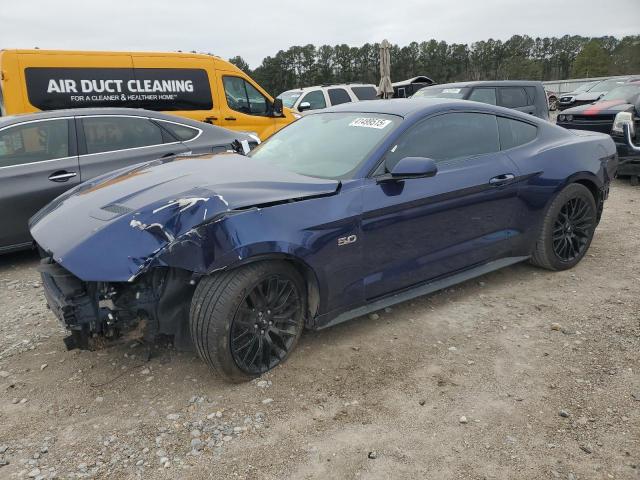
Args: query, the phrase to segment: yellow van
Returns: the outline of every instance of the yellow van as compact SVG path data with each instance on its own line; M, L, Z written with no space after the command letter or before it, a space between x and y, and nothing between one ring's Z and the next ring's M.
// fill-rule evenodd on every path
M289 109L283 108L281 100L275 100L247 75L231 63L215 56L189 53L100 52L31 50L0 50L0 115L7 115L68 108L91 107L127 107L161 111L210 123L235 130L254 132L263 140L299 117Z

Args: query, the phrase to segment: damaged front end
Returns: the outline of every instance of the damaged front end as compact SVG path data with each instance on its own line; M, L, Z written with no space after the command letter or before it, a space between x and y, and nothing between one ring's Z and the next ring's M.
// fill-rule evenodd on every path
M80 186L57 199L31 219L30 230L43 255L40 269L48 305L71 334L66 343L68 347L93 348L105 339L128 337L152 339L159 335L173 336L175 345L181 349L190 347L188 327L189 308L198 278L224 268L255 252L252 246L261 245L259 253L268 253L279 248L277 242L264 241L276 238L283 229L260 213L264 208L335 193L340 185L338 181L315 179L280 170L239 155L214 155L195 157L176 157L165 161L148 163L117 172Z
M94 349L106 342L122 338L129 340L152 340L161 334L173 336L175 345L183 349L190 349L190 340L187 329L188 311L194 288L191 272L169 268L156 268L140 276L133 282L117 282L83 281L48 257L44 257L39 266L47 304L62 324L71 334L63 340L67 348Z

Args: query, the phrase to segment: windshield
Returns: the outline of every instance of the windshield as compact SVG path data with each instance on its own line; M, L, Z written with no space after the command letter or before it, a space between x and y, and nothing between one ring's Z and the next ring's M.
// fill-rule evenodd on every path
M337 179L351 178L352 174L363 164L370 154L401 122L401 117L386 114L342 112L338 113L323 113L308 115L284 128L249 153L250 157L299 174L315 177Z
M292 108L298 98L302 95L302 91L298 90L292 90L281 93L277 98L282 100L284 106L288 108Z
M596 83L594 82L591 82L584 84L575 89L574 92L578 93L579 92L584 92L589 91L592 87L596 85Z
M635 83L613 89L603 96L600 101L617 100L623 100L627 103L635 104L638 100L640 95L640 83Z
M454 87L434 86L431 87L426 87L419 90L411 97L414 98L447 98L462 99L470 89L466 87Z
M613 79L611 80L606 80L598 83L589 91L600 92L607 92L611 90L624 84L626 82L623 80L617 80Z

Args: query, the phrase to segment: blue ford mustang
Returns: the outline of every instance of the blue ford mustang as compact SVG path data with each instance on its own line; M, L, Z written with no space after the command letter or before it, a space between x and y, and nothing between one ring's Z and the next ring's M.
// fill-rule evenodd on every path
M144 324L146 335L171 334L179 344L190 338L202 359L231 381L248 380L280 364L294 348L304 327L320 329L526 259L551 271L571 268L581 260L591 243L617 162L615 145L609 136L593 132L570 131L516 111L468 101L405 99L347 104L306 116L270 138L247 157L235 154L187 156L133 166L85 183L55 200L31 219L31 232L43 254L41 269L47 302L71 334L66 340L69 347L90 347L97 337L113 338Z

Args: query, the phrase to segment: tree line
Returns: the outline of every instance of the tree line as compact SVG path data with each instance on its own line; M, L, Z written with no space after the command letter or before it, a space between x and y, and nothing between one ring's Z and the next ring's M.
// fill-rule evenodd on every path
M405 46L391 45L391 81L398 81L424 74L439 83L470 80L523 79L540 81L628 74L640 74L640 35L626 36L621 39L610 36L596 38L566 35L560 38L534 38L524 35L515 35L505 41L489 39L467 45L434 40L413 42ZM249 74L274 96L293 88L329 83L358 82L379 84L379 44L368 43L360 47L351 47L345 44L316 46L311 44L291 47L266 57L258 67L252 70L240 55L228 60Z

